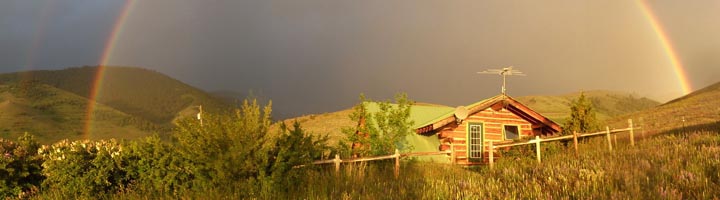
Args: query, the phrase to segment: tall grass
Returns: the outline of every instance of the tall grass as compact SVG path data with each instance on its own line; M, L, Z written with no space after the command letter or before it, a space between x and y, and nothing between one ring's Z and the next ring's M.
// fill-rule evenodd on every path
M580 146L580 154L576 157L572 149L563 147L560 151L543 152L543 162L539 163L531 156L507 156L497 161L494 169L483 166L473 168L408 160L402 161L400 178L393 177L393 161L385 161L345 165L336 173L333 165L327 165L296 169L303 171L301 181L288 187L270 191L259 191L249 182L239 181L221 188L207 188L200 191L185 191L180 194L167 194L145 191L141 188L129 188L118 193L97 197L120 199L172 199L176 198L201 199L385 199L716 199L720 198L720 136L717 132L700 131L684 134L659 135L636 142L635 146L622 142L609 151L604 136L583 141ZM50 191L45 191L35 198L53 199L59 195Z
M557 198L586 199L626 199L630 198L653 199L707 199L720 198L720 136L715 132L696 132L685 135L660 136L641 141L634 147L621 143L611 152L602 138L592 139L581 145L581 154L577 157L569 150L545 156L542 164L529 157L507 157L498 161L495 169L491 170L486 167L466 168L458 166L408 161L403 163L400 178L394 179L391 163L374 163L364 166L360 165L344 166L340 173L336 174L333 169L314 171L307 171L307 184L287 189L288 196L301 199L519 199L553 199Z

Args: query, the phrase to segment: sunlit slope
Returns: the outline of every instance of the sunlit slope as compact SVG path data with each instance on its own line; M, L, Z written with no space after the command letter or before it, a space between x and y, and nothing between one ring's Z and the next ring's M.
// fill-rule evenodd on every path
M87 99L83 97L37 82L25 82L21 83L0 84L0 137L7 138L16 138L26 132L35 135L41 143L51 143L63 139L97 139L120 138L130 139L148 135L157 127L148 122L103 105L98 105L96 111L97 117L94 123L95 127L90 134L83 135L83 128L85 124L85 118Z
M215 112L229 108L225 103L198 89L181 82L158 72L140 68L126 67L106 67L97 102L134 116L144 119L159 125L169 126L173 120L182 113L188 115L197 113L196 106L202 105L204 110ZM99 67L78 67L61 70L46 70L4 74L0 75L0 82L16 82L20 80L36 80L40 82L75 94L89 99L95 80L95 75Z
M593 104L599 121L603 122L609 119L625 114L643 110L659 105L659 102L646 98L622 92L596 90L594 91L585 91L584 94ZM570 105L573 100L579 98L580 92L556 96L523 96L516 99L536 111L544 115L559 124L563 124L570 115Z
M659 106L622 116L620 116L612 121L616 124L626 123L627 119L632 118L638 126L643 126L647 132L659 132L682 129L687 129L688 131L702 129L717 129L720 125L720 95L720 82L681 97Z
M351 109L341 110L341 111L319 114L312 114L285 120L282 121L288 125L292 125L295 121L299 122L304 130L309 133L323 136L328 135L330 145L338 144L337 142L345 138L344 134L342 132L342 128L347 127L351 127L357 123L350 120L349 115L354 111ZM272 128L276 129L279 127L275 124Z

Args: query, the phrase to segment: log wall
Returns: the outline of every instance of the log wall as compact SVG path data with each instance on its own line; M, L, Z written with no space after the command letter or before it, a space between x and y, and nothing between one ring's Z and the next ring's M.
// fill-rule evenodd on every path
M449 156L454 156L454 160L452 157L450 159L455 161L456 164L467 165L478 165L487 162L488 148L489 140L497 144L498 142L505 141L503 136L502 129L503 125L517 125L522 138L534 137L538 131L533 131L531 123L505 109L495 110L491 107L471 115L460 124L455 123L451 123L439 129L437 135L442 142L440 151L451 150L455 152ZM483 162L472 162L468 160L467 127L471 123L483 123L483 146L484 150L483 155ZM495 156L496 159L501 156Z

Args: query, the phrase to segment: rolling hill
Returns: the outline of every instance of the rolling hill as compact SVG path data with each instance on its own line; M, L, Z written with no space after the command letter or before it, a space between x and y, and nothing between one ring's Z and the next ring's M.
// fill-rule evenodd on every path
M85 116L88 100L83 97L37 82L30 81L20 83L0 85L0 137L7 138L16 138L26 132L36 135L39 141L43 143L50 143L63 139L96 139L119 138L135 138L147 135L159 128L149 122L127 114L101 104L96 107L96 112L100 117L96 118L93 134L83 137L83 129L85 125Z
M588 91L583 92L587 98L591 101L595 109L598 119L601 123L611 118L625 114L643 110L659 105L659 102L646 98L633 95L628 93L612 91L598 90ZM580 96L580 92L556 96L523 96L516 99L529 107L551 119L559 124L563 124L570 115L570 105L572 101Z
M154 133L167 133L172 126L172 122L179 117L194 115L197 111L197 105L202 105L205 110L211 112L218 112L230 109L230 105L200 90L157 72L140 68L124 67L107 67L100 95L97 100L95 127L89 137L110 138L133 138ZM82 133L89 95L98 67L77 67L60 70L45 70L0 74L0 122L2 137L13 137L26 131L39 136L41 141L50 142L65 138L79 139Z
M626 122L627 119L633 119L637 125L642 127L651 134L656 133L686 129L690 130L694 129L697 130L712 129L717 130L720 126L720 82L714 84L663 104L652 108L616 117L610 123L619 125Z
M636 97L628 93L604 91L588 91L584 94L592 101L595 106L599 120L606 120L618 116L632 112L650 108L659 105L658 102L645 98ZM348 116L352 113L352 108L329 113L307 115L295 118L284 120L285 123L290 124L296 120L301 123L302 127L309 132L317 134L325 134L329 136L332 145L345 137L341 131L342 127L349 127L357 123L350 120ZM581 93L572 93L570 94L555 96L527 96L516 98L519 101L553 120L561 125L569 115L570 110L569 105L572 100L578 97ZM427 103L418 103L421 104L429 104Z
M200 90L158 72L140 68L128 67L105 67L105 74L99 96L96 101L124 112L150 121L159 124L168 124L182 113L193 106L202 105L205 110L216 111L227 108L227 104ZM0 75L0 82L16 82L22 80L34 80L75 94L89 99L90 92L98 67L85 66L60 70L43 70L13 73Z

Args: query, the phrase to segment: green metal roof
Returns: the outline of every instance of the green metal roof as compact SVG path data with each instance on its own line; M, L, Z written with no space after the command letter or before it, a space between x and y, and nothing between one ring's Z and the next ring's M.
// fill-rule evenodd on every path
M447 106L441 105L411 105L410 119L414 122L412 126L413 129L421 128L439 121L445 119L454 115L455 108ZM368 113L375 113L381 111L377 102L367 102L365 103ZM487 103L499 97L499 95L486 99L482 100L466 106L466 108L472 108L479 105ZM396 108L397 104L392 103L390 105Z
M439 138L435 135L428 135L414 134L414 130L448 117L453 115L455 108L439 105L412 105L409 118L414 122L412 126L413 134L409 134L405 136L405 140L412 146L412 152L434 152L439 151L440 143ZM445 155L435 155L433 156L426 156L416 157L415 159L422 161L443 162L450 162ZM366 102L365 105L368 113L375 113L381 111L377 102ZM397 107L397 104L389 104L393 107Z
M438 105L412 105L409 118L414 122L412 126L413 129L421 128L429 124L431 124L437 121L453 115L454 111L454 108L446 106ZM366 108L369 113L375 113L380 111L378 103L372 102L366 102ZM397 104L390 104L392 106L396 108Z

